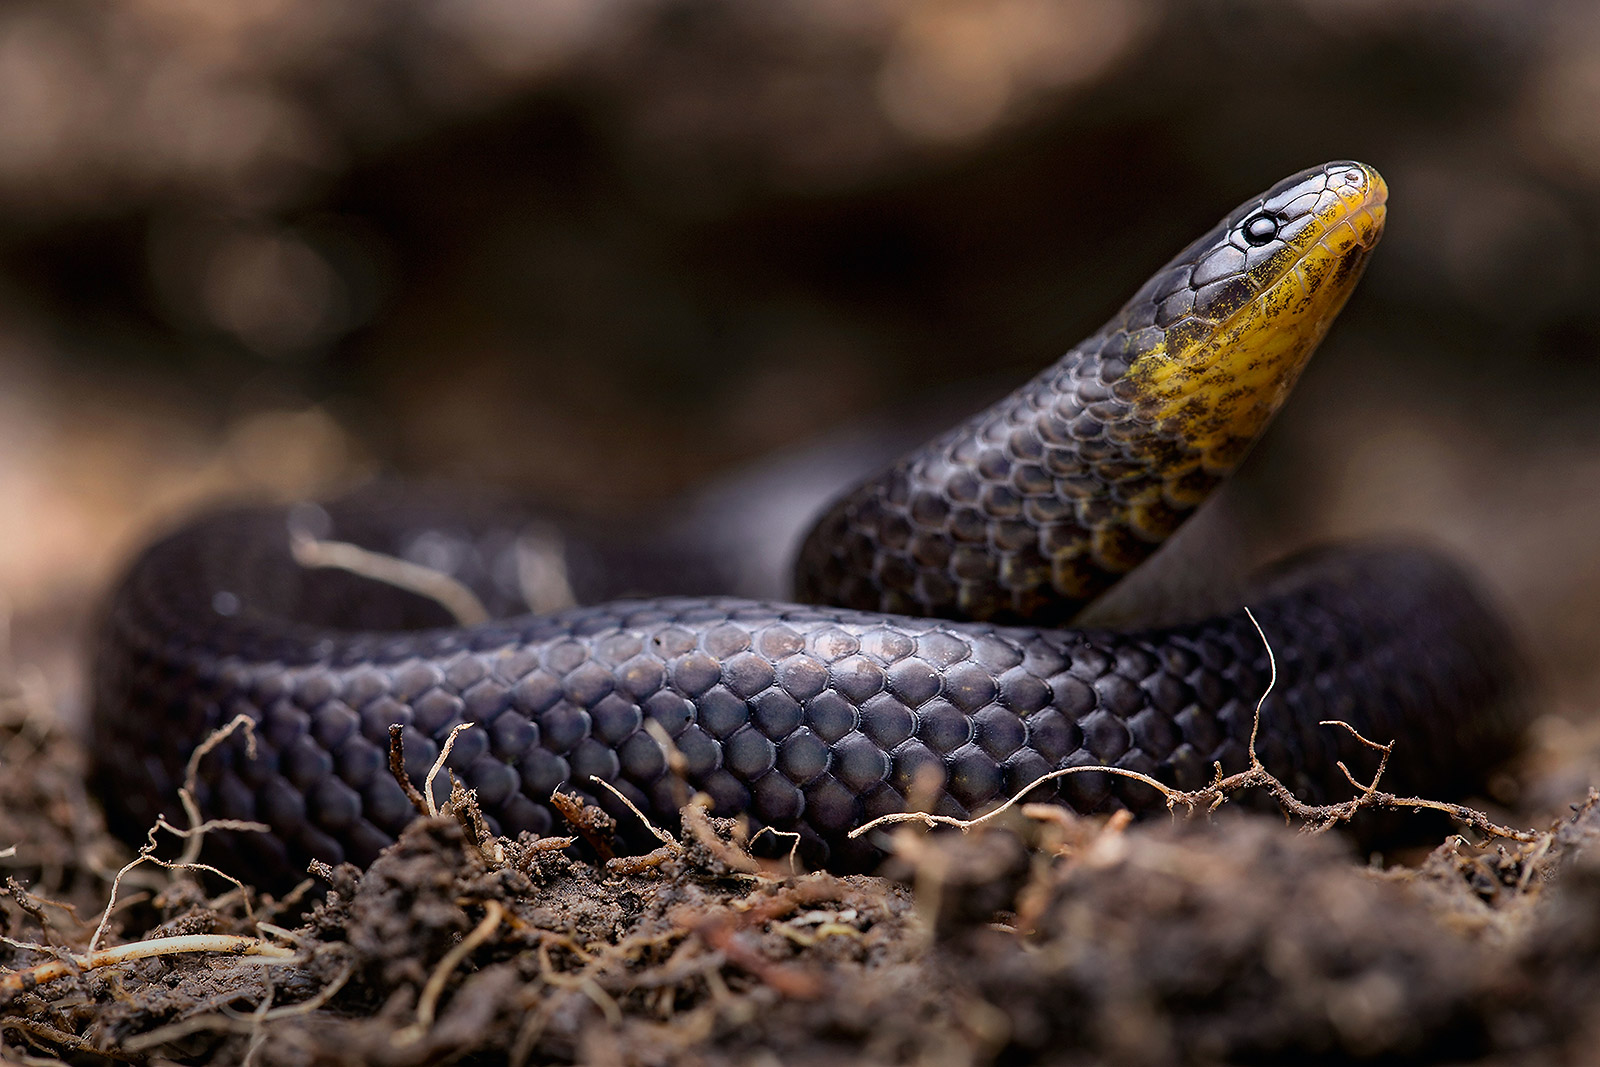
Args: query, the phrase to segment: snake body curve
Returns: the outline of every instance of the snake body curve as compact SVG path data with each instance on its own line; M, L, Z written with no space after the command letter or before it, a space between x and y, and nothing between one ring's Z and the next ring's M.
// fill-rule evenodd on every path
M409 772L420 781L451 728L468 721L448 761L501 834L553 830L550 791L569 787L630 819L588 776L603 778L646 812L671 818L691 788L709 795L716 811L800 835L808 861L849 868L873 862L874 845L846 835L869 818L903 809L913 791L946 815L974 815L1058 767L1115 765L1191 789L1243 764L1255 706L1267 682L1268 653L1241 610L1177 626L1122 633L1061 625L1156 547L1236 464L1272 416L1357 280L1384 221L1386 189L1371 167L1339 161L1294 175L1241 206L1157 273L1104 328L1019 391L848 494L819 521L800 554L796 585L806 604L711 598L633 599L459 627L423 598L338 571L309 570L294 562L284 510L246 507L202 518L147 549L111 597L95 673L93 717L99 777L114 822L137 834L174 801L190 751L211 732L240 713L256 721L257 752L233 738L201 762L199 803L206 816L265 821L273 832L237 836L264 877L293 875L308 859L370 861L414 814L386 767L390 723L403 724ZM1371 547L1310 553L1259 576L1247 597L1274 646L1281 677L1263 708L1258 748L1269 769L1310 800L1347 794L1337 760L1359 758L1348 737L1317 722L1340 718L1370 737L1403 739L1390 781L1445 797L1473 788L1512 745L1519 725L1515 660L1506 630L1456 567L1420 549ZM328 537L403 556L420 520L351 499L318 512ZM1161 808L1155 791L1129 779L1087 772L1038 787L1083 811ZM467 526L462 578L501 612L494 525Z

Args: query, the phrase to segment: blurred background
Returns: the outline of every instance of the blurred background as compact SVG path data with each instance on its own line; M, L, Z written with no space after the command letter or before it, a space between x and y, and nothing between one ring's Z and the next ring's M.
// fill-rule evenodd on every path
M761 0L141 0L89 5L17 0L0 8L0 590L24 678L70 714L80 707L83 623L114 570L157 526L222 494L327 492L379 472L504 484L584 514L613 514L657 502L805 441L1017 384L1095 328L1154 268L1240 200L1299 168L1340 156L1373 162L1391 184L1390 228L1364 284L1233 495L1253 553L1362 532L1421 532L1474 563L1519 621L1548 676L1543 751L1593 747L1600 703L1600 13L1581 0Z

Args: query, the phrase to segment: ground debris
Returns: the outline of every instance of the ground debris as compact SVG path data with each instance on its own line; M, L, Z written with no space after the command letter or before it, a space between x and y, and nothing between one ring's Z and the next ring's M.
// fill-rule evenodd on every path
M82 965L121 849L105 840L96 815L48 791L10 781L11 796L54 796L39 812L7 811L27 857L52 855L33 839L69 831L87 843L81 859L19 865L0 898L5 979L16 987L0 1010L0 1043L9 1058L65 1057L77 1062L311 1064L533 1063L722 1064L774 1057L778 1062L1199 1064L1376 1058L1391 1062L1581 1062L1600 1024L1600 795L1592 795L1565 821L1526 840L1449 838L1413 868L1363 865L1339 835L1304 836L1275 819L1225 807L1212 818L1138 824L1030 804L964 834L897 826L888 878L807 873L751 855L743 825L686 808L680 832L644 861L604 861L570 837L484 842L459 791L436 814L420 816L368 870L314 864L313 879L280 902L192 872L143 868L127 878L99 952L201 937L230 938L270 955L173 951L96 966ZM72 750L51 737L41 751Z

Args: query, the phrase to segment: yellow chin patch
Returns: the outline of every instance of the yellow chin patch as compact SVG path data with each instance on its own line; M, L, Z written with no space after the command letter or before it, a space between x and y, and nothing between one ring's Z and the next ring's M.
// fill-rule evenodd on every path
M1237 465L1279 407L1351 293L1384 226L1386 189L1380 176L1368 169L1358 194L1338 188L1282 249L1247 275L1256 290L1216 323L1191 318L1173 326L1162 342L1135 360L1128 370L1139 415L1166 438L1181 443L1188 457L1164 471L1169 499L1186 503L1188 495L1173 476L1196 470L1222 476Z

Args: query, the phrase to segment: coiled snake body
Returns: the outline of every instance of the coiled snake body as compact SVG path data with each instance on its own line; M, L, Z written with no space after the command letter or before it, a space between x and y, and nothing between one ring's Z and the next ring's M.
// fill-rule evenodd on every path
M872 862L873 844L846 834L874 816L904 809L914 781L935 781L934 811L974 815L1057 768L1090 765L1134 769L1187 789L1243 765L1255 705L1267 682L1267 652L1242 610L1175 627L1126 632L1073 630L1062 624L1158 546L1240 460L1276 410L1357 280L1384 223L1386 187L1373 169L1339 161L1296 174L1240 207L1156 274L1104 328L1016 393L849 493L816 524L799 557L796 585L805 605L716 598L641 599L457 627L422 598L341 572L297 565L283 510L241 509L206 517L159 542L138 559L112 599L96 671L93 718L102 787L114 817L136 833L175 804L175 790L194 745L239 713L256 720L257 754L229 741L202 762L199 803L206 815L267 822L273 832L239 836L270 876L302 870L307 859L370 861L414 813L386 766L390 723L403 724L409 770L420 779L452 727L467 721L448 762L501 833L552 830L551 790L566 786L627 817L590 775L669 821L690 787L711 797L715 811L799 834L808 860L847 868ZM1340 718L1372 738L1403 738L1391 781L1446 797L1474 787L1511 745L1518 725L1509 639L1455 567L1417 549L1365 548L1314 552L1261 575L1248 597L1278 656L1280 682L1263 707L1258 748L1267 767L1309 800L1344 794L1349 738L1316 723ZM402 554L418 516L350 500L321 511L329 537ZM1160 808L1155 791L1125 778L1088 772L1038 787L1083 811ZM493 581L459 574L505 611ZM488 525L463 536L491 545Z

